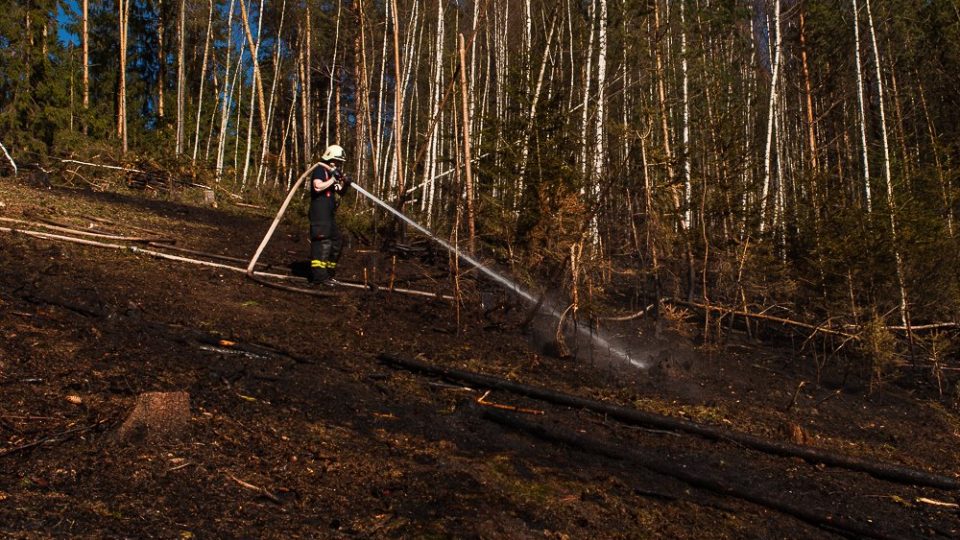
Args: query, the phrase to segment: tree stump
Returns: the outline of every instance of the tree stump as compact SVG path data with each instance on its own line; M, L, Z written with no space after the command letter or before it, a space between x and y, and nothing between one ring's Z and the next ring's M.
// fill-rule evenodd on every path
M213 190L204 190L203 192L204 200L204 204L213 208L217 208L217 205L215 193Z
M188 392L148 392L138 396L136 403L129 415L117 432L117 440L128 442L157 442L178 438L187 429L191 417Z

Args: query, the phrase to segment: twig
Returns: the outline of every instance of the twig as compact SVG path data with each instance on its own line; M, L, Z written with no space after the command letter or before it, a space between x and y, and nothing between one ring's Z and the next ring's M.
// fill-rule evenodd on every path
M827 401L835 397L839 396L842 392L843 391L838 389L832 393L817 402L814 407L818 407Z
M226 472L226 476L233 480L239 485L247 489L257 492L277 504L282 504L282 501L276 496L267 490L263 488L246 482L237 478L233 475Z
M154 230L137 226L127 223L122 224L103 218L84 214L80 214L79 217L89 220L101 223L117 226L125 227L155 235L162 238L165 234Z
M794 393L790 402L785 409L786 412L788 412L795 406L800 392L802 388L806 385L806 381L801 381L798 385Z
M91 425L74 428L30 443L5 450L0 453L0 458L27 450L44 444L56 442L61 442L71 435L91 430L106 422L106 419Z
M627 315L619 316L603 317L599 319L603 321L608 321L621 322L634 320L644 316L649 310L653 309L654 305L650 304L636 313Z
M476 400L476 403L482 406L526 414L539 415L543 415L546 413L542 410L539 410L519 407L515 406L496 403L486 401L487 396L492 392L488 390Z
M256 209L262 210L266 210L266 207L256 205L237 202L233 202L234 205L240 207Z

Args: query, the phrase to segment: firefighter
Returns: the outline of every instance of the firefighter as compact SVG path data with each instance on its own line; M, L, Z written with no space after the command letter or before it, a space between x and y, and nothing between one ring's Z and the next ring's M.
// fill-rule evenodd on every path
M345 160L344 149L337 144L327 147L311 177L310 187L311 201L309 213L311 248L311 283L316 284L335 285L334 276L342 245L342 238L336 224L335 214L338 203L338 197L345 193L351 181L342 173L341 169Z

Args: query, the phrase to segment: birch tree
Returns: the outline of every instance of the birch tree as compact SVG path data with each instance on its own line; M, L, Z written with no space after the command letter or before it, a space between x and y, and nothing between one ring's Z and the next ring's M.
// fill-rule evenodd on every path
M896 201L891 174L891 168L887 124L884 101L885 91L884 82L881 70L881 59L877 42L870 0L865 0L866 5L868 26L874 59L875 75L877 88L884 160L884 179L886 191L890 225L891 236L890 240L893 246L896 266L897 280L899 285L901 322L909 331L910 327L909 307L905 279L903 258L900 248Z
M764 176L760 204L760 232L764 233L766 222L766 211L770 195L771 175L776 123L775 119L777 112L778 88L781 54L782 38L780 24L781 4L780 0L774 0L774 14L773 21L774 43L771 60L772 68L768 108L766 140L764 159Z
M859 111L859 123L861 139L863 180L866 207L868 213L872 213L872 194L870 180L870 164L868 151L867 128L867 119L865 109L864 96L863 69L861 63L859 19L859 8L857 0L852 0L855 48L855 64L857 83L857 95Z

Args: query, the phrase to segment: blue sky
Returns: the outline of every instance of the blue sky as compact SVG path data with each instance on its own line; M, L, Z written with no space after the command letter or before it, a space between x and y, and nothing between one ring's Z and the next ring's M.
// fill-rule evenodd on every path
M57 18L58 24L58 40L65 45L72 44L76 46L80 46L80 40L78 35L69 33L65 28L67 24L75 21L75 13L80 12L77 0L65 0L62 5L58 6ZM66 5L68 11L63 11ZM71 14L70 10L74 11Z

